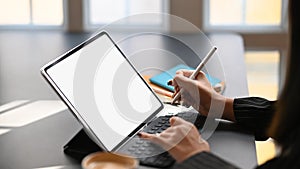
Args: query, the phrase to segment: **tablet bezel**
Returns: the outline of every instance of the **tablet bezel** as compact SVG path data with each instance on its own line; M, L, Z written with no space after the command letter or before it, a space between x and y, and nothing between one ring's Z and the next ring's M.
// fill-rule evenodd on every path
M141 79L158 101L160 104L159 108L155 111L147 118L145 120L118 144L110 151L116 151L120 148L128 141L133 137L150 121L164 108L164 105L148 84L142 77L135 67L132 64L116 44L112 39L107 32L103 31L102 31L93 36L75 47L52 61L51 61L40 69L42 75L48 83L53 88L56 93L67 106L75 117L82 125L84 129L91 139L97 144L105 151L109 151L106 147L96 135L91 128L82 117L75 107L71 102L60 89L53 79L51 77L47 72L48 70L65 59L72 56L75 53L82 49L87 45L88 45L104 35L106 35L121 54L125 60L126 61L128 62L130 66L134 71Z

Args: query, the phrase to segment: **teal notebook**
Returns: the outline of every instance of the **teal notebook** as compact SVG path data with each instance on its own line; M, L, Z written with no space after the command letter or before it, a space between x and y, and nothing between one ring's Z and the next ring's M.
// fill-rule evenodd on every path
M195 69L185 65L181 64L180 64L166 71L154 76L150 78L150 82L155 84L168 90L174 92L174 87L167 84L170 79L171 81L176 74L176 71L181 69L194 70L196 70ZM206 75L206 76L211 84L212 86L216 86L217 84L221 82L222 81L218 79L211 76L207 74Z

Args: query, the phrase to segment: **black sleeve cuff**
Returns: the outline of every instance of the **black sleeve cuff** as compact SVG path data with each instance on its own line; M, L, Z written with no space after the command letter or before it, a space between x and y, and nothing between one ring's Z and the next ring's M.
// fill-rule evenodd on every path
M222 169L237 169L237 167L229 163L215 155L211 153L207 152L201 152L191 157L180 163L178 163L172 168L175 169Z
M270 101L266 99L258 97L249 97L245 98L240 98L234 99L233 107L235 116L237 123L253 131L257 140L266 140L268 137L266 133L266 131L270 124L273 116L275 112L275 105L276 101Z

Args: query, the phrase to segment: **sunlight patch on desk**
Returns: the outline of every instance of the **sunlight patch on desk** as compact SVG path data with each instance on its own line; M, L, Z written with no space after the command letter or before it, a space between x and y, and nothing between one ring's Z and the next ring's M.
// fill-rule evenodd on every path
M3 127L20 127L37 121L55 114L67 109L67 108L63 102L54 100L46 100L42 101L39 101L33 102L4 113L0 115L0 125Z
M2 135L7 133L11 130L9 129L0 129L0 135Z
M35 168L33 169L62 169L66 167L64 166L49 166L51 167L47 167Z
M10 109L12 109L28 102L30 101L28 100L15 100L17 101L13 101L0 106L0 113L6 111Z

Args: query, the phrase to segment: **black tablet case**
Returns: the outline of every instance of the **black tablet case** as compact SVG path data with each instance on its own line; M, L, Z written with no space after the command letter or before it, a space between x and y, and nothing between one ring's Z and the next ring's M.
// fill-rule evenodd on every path
M80 161L86 156L91 153L101 151L103 150L95 143L90 139L83 129L82 129L63 147L64 153Z

